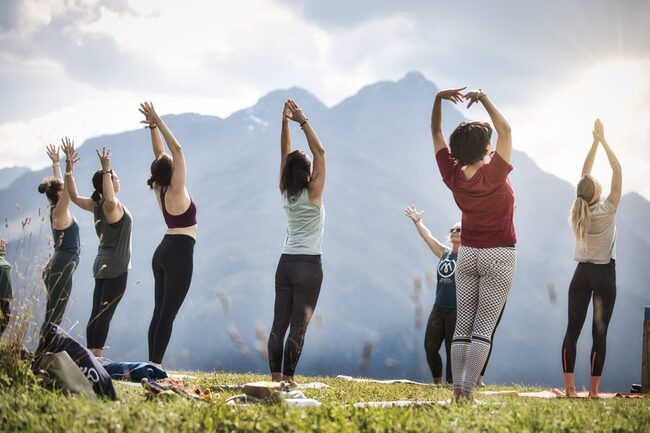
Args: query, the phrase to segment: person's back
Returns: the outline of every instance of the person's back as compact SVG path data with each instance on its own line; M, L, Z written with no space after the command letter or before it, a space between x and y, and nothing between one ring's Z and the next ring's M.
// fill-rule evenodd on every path
M114 278L124 273L130 268L131 248L131 240L132 218L130 213L127 208L123 206L124 212L122 218L115 223L109 224L103 210L103 200L96 202L94 208L95 228L99 241L98 252L93 267L93 271L95 278L107 279Z
M607 264L612 259L616 259L616 230L615 221L617 209L610 201L606 200L589 206L589 223L584 242L584 246L576 243L575 252L575 260L579 262L599 264Z
M304 188L298 196L293 196L283 195L283 208L286 214L287 226L287 234L282 253L285 254L298 254L317 255L322 254L322 241L324 230L324 224L325 212L323 203L319 206L315 204L310 200L307 188Z

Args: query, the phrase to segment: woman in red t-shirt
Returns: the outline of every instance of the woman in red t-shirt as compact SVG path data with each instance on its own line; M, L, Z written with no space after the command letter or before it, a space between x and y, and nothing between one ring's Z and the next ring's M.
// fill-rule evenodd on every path
M431 127L436 158L444 183L449 187L458 206L462 212L462 232L456 272L457 300L457 318L451 352L454 383L454 395L456 399L471 399L473 390L490 351L492 334L505 303L513 281L516 264L516 234L513 220L514 202L514 192L507 177L512 168L510 162L512 151L511 129L504 117L481 90L462 93L465 87L438 91L432 110ZM491 138L492 128L488 123L475 121L463 122L451 133L449 148L442 132L441 106L443 98L457 104L464 99L469 101L468 108L477 101L484 105L498 134L496 153L492 151Z

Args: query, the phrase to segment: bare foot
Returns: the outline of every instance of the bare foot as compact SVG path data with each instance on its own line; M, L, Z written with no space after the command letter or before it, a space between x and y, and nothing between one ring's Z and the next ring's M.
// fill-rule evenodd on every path
M279 382L283 381L283 377L282 373L271 373L271 381L274 382Z
M575 387L567 387L565 393L566 397L578 397Z
M285 376L287 375L283 376L283 379L287 385L289 389L294 389L298 388L298 385L294 380L293 376Z

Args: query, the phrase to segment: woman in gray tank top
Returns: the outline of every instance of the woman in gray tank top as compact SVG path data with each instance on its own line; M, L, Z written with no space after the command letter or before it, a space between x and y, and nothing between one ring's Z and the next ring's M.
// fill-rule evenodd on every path
M78 196L73 175L73 165L79 158L75 151L73 143L69 143L63 147L68 161L65 180L65 186L73 202L83 209L93 213L96 233L99 239L98 251L93 267L95 282L92 311L87 326L87 347L97 356L102 356L112 317L126 289L128 272L130 268L132 219L129 210L116 198L120 188L119 178L110 166L111 150L103 148L101 153L97 150L102 169L94 173L92 181L95 190L90 198Z
M564 394L569 397L577 396L574 380L574 370L577 341L586 317L590 302L593 296L593 320L592 331L593 341L590 359L591 374L589 392L590 397L597 397L605 359L607 330L613 312L616 294L615 245L615 218L622 191L622 171L620 163L605 139L603 123L598 118L594 124L593 141L584 163L581 178L577 186L576 197L570 213L570 221L576 240L575 259L578 263L569 287L568 296L568 322L562 348L562 362L566 387ZM599 144L605 152L612 170L610 193L605 200L601 201L602 186L590 175Z
M302 349L308 324L316 306L323 277L321 261L323 231L325 214L322 199L326 176L326 162L324 149L301 108L289 98L284 105L281 136L280 190L283 198L283 206L287 220L287 234L275 277L275 295L274 318L268 342L269 364L273 381L286 381L291 386L295 386L294 375ZM292 151L289 120L297 122L305 134L314 162L301 150ZM286 345L284 340L288 328L289 332Z
M46 148L48 156L52 160L53 176L43 180L38 188L39 192L46 195L50 209L50 220L54 252L43 270L43 278L46 288L47 301L44 320L41 329L42 336L48 323L60 324L62 320L72 289L72 276L79 262L80 247L79 226L76 219L69 211L70 198L64 183L60 167L59 147L50 145ZM63 145L72 141L67 137L62 140Z

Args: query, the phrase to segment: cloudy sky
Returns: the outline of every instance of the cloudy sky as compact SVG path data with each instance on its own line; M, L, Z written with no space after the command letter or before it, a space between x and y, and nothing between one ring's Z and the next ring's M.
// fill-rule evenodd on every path
M484 88L512 122L516 147L529 153L544 169L574 182L590 142L593 118L602 117L608 138L624 165L625 191L637 191L650 199L650 61L650 1L597 1L555 0L540 2L500 1L328 0L155 1L151 0L1 0L0 11L0 167L26 165L36 169L48 163L42 146L66 134L79 141L99 134L116 132L138 127L137 102L153 99L162 113L194 112L224 116L250 105L268 91L298 85L312 92L330 106L364 86L380 80L397 80L413 69L421 72L440 87L463 85ZM596 165L595 174L606 178L609 173L604 158ZM484 117L480 110L472 109L469 117Z

